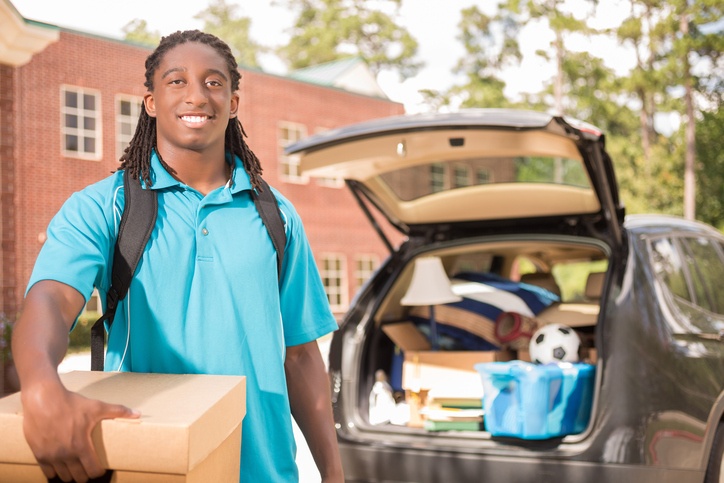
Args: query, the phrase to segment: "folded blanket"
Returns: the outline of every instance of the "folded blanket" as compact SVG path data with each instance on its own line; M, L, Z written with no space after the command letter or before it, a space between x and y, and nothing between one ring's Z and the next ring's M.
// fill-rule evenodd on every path
M558 296L542 288L528 284L514 281L489 273L461 272L451 278L451 287L454 293L462 297L460 302L435 306L435 318L437 325L438 339L440 348L446 350L496 350L500 348L495 333L495 321L502 312L511 312L532 317L559 300ZM429 307L412 307L410 317L422 332L429 334Z

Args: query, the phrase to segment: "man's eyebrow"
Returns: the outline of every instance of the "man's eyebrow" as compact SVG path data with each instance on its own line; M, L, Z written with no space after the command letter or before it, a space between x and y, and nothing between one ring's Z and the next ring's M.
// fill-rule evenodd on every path
M183 67L173 67L162 73L162 79L171 74L175 72L184 72L188 70ZM216 69L208 69L207 74L215 74L220 76L226 81L228 80L228 76L221 70Z
M169 69L162 73L162 79L169 75L170 74L176 72L181 72L186 71L186 69L182 67L173 67Z
M217 69L210 69L209 68L208 73L212 74L211 73L219 75L221 77L226 81L228 80L228 76L222 71Z

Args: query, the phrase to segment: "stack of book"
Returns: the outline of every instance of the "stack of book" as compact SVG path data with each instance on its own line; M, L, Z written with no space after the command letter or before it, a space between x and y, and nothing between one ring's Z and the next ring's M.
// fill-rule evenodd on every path
M437 404L433 404L425 407L420 411L424 419L423 428L429 431L449 431L453 430L468 431L476 431L481 430L483 419L483 410L479 407L468 408L460 407L442 406Z

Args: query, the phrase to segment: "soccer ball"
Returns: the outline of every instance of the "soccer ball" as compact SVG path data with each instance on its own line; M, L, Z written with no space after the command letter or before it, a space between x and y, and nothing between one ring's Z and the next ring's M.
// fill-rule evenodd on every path
M549 324L541 327L534 333L530 341L529 350L531 361L539 364L543 364L559 362L579 362L579 351L581 343L579 336L572 328L562 324Z

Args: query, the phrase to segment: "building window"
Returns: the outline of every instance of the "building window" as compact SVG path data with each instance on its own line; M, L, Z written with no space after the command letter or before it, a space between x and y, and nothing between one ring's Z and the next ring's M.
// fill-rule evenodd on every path
M340 188L344 186L344 179L341 177L317 177L316 180L317 185L325 187L334 188ZM318 127L315 130L315 134L322 133L329 130L328 128Z
M376 254L360 254L355 257L355 268L354 275L356 287L359 290L368 280L377 268L379 260Z
M65 156L96 160L101 160L102 148L100 100L100 93L93 90L68 86L61 86L62 150Z
M445 190L445 179L446 165L442 163L433 163L430 167L430 175L431 191L432 193L439 192Z
M453 180L455 188L465 187L470 186L470 167L466 165L456 165L454 168L454 176Z
M479 168L476 172L476 184L480 185L483 184L487 184L491 183L492 179L491 173L489 169L485 168Z
M284 155L284 149L288 146L306 137L306 128L304 125L290 122L280 122L278 130L280 154L280 178L285 181L297 183L307 183L307 178L301 175L299 167L299 156L295 155L291 156Z
M319 177L316 181L319 186L334 188L341 188L344 184L344 179L340 177Z
M345 256L341 254L325 254L322 258L322 263L320 273L331 309L338 312L346 310L347 306L347 290L346 261Z
M130 143L136 129L139 118L140 112L143 107L143 98L138 96L118 95L116 98L116 128L117 132L116 141L116 158L118 161Z

